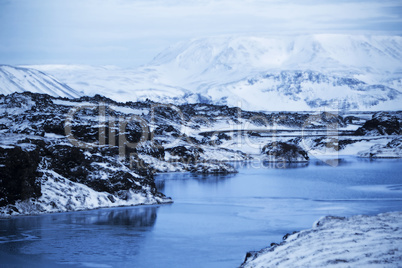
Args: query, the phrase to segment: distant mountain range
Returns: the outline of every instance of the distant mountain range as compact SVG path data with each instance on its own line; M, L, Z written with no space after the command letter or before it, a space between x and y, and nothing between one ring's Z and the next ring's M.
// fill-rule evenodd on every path
M158 55L147 65L134 69L122 69L115 67L98 67L74 65L39 65L26 68L0 67L0 93L7 93L24 90L68 97L101 94L118 101L142 101L147 99L178 104L193 103L197 102L238 106L245 110L288 111L326 109L358 110L402 110L402 37L396 36L307 35L292 37L277 37L229 36L198 39L180 43L169 48ZM12 75L5 75L7 71Z

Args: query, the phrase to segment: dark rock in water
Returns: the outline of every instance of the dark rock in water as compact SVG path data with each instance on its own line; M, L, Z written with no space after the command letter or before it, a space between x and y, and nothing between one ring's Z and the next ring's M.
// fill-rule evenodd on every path
M13 204L18 200L27 199L33 197L41 197L41 185L38 179L41 173L37 171L40 160L39 151L35 148L27 151L18 146L12 146L14 147L6 148L0 147L0 172L1 176L0 181L0 207L9 204Z
M262 149L262 154L266 154L268 157L267 161L276 161L297 162L304 162L309 160L307 152L297 145L292 143L278 142L272 142L265 145Z
M366 121L364 125L355 131L355 135L361 136L372 135L370 136L383 135L399 135L401 132L401 127L397 117L387 112L378 112L373 115L371 120Z

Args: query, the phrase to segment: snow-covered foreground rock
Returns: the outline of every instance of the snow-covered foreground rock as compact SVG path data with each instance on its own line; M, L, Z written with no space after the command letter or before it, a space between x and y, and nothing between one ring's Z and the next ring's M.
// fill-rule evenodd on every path
M206 103L231 106L254 111L310 111L319 108L366 111L395 110L402 110L402 38L398 36L376 36L320 34L316 35L286 36L224 36L196 39L174 45L161 52L147 65L134 69L122 69L115 67L98 67L74 65L45 65L29 66L49 74L78 91L84 91L85 95L101 94L117 101L144 101L148 99L158 102L179 104L196 103Z
M245 268L270 267L400 267L402 263L402 212L394 212L381 214L374 216L355 216L348 218L327 216L314 223L313 228L308 230L304 230L291 235L286 235L283 242L271 246L256 253L249 253L246 262L241 266Z
M96 150L84 150L75 147L61 139L55 140L31 136L32 137L13 135L0 144L0 172L1 176L0 191L0 216L8 216L70 211L121 206L170 203L171 199L166 197L157 191L151 174L144 168L135 168L129 169L125 160L116 158L111 151L103 148Z

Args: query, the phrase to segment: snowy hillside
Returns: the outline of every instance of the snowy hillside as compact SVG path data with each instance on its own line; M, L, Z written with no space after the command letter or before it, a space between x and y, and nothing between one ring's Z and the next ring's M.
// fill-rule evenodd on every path
M147 65L137 69L129 70L111 67L65 66L60 65L32 66L53 75L76 90L83 90L87 95L101 94L119 101L152 99L159 102L190 103L200 102L236 106L249 110L314 110L320 107L339 108L349 110L395 110L402 109L402 46L402 37L394 36L309 35L293 37L219 37L198 39L174 45L158 55Z
M57 97L62 97L75 98L83 95L70 87L66 85L61 83L54 78L42 72L35 69L29 68L14 67L5 65L0 65L0 94L9 94L15 92L22 92L29 91L35 93L42 93Z

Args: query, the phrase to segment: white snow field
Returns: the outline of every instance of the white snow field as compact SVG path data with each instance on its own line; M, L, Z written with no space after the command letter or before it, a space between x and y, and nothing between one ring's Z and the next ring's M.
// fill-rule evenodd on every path
M9 94L15 92L22 92L29 91L35 93L41 93L50 95L56 97L60 97L75 98L80 97L82 93L75 90L65 84L61 83L55 78L35 69L22 67L16 67L5 65L0 65L0 94Z
M355 216L348 218L344 218L327 216L321 219L314 224L312 229L302 231L289 236L282 244L260 251L255 259L250 258L242 267L252 268L263 267L401 267L402 263L402 212L393 212L370 216Z
M375 36L320 34L312 35L268 37L262 36L224 36L196 39L171 46L159 54L147 65L134 69L123 69L111 66L96 67L77 65L36 65L31 67L52 75L62 82L87 95L101 94L118 101L124 102L150 99L158 102L179 104L200 102L238 106L246 110L281 111L308 111L323 107L346 110L402 110L402 36Z

